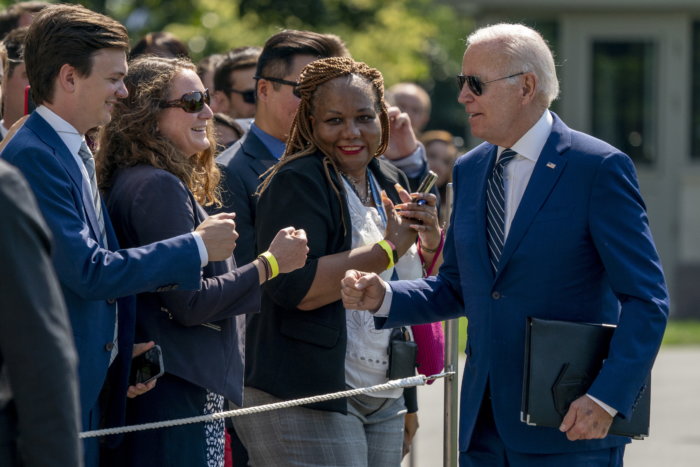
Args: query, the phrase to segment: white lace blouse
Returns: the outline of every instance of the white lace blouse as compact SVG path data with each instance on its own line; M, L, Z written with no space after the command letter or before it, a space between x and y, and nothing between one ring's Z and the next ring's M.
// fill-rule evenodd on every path
M370 312L346 309L346 322L348 335L345 362L346 383L351 387L357 388L381 384L387 382L388 356L387 350L389 343L390 330L379 330L375 329L373 316ZM383 239L387 223L375 207L364 206L347 181L343 178L346 190L352 229L352 248L373 244ZM380 274L383 279L388 281L394 278L394 269L399 279L413 279L422 277L423 272L416 245L413 245L399 260L395 267ZM375 397L396 398L402 394L403 389L399 388L370 394ZM374 194L378 193L376 182L368 170ZM381 200L375 195L375 204L381 209Z

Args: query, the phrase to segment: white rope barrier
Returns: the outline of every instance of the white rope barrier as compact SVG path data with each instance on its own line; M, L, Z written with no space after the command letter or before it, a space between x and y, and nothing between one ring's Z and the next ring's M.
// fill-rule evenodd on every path
M81 439L162 428L196 423L207 422L226 418L258 413L314 403L382 391L390 389L402 388L425 385L427 381L447 377L455 372L444 372L430 376L421 375L390 381L386 383L369 387L349 390L268 404L258 406L227 411L186 418L128 426L82 432L78 435Z

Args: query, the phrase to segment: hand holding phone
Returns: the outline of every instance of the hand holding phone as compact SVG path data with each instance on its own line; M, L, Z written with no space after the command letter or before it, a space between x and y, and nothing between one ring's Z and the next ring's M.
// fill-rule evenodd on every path
M130 385L135 385L141 383L146 384L164 374L164 368L161 349L159 345L156 345L142 354L134 357L132 361L130 379Z
M430 169L420 183L418 188L415 192L422 193L427 193L431 190L438 178L438 175ZM419 199L416 204L421 205L421 206L427 204L427 201L424 199Z

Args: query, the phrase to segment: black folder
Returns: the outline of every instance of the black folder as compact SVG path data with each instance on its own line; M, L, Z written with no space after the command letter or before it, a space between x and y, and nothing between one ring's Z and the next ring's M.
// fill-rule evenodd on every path
M523 389L521 411L521 420L529 425L558 428L572 401L586 393L597 376L608 354L610 342L615 329L614 325L593 324L528 318L526 340ZM632 416L626 420L617 414L608 433L641 439L649 435L650 396L650 376L635 400Z

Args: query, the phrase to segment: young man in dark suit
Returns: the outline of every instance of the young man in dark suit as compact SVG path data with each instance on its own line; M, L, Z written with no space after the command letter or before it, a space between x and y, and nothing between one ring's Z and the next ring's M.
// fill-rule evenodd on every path
M483 28L469 36L458 83L461 89L458 101L465 106L473 135L486 141L458 160L454 170L455 202L444 251L444 262L437 277L416 281L383 282L377 276L349 270L342 284L345 307L377 311L378 324L388 327L467 316L469 320L466 364L460 402L460 466L620 466L629 438L607 435L614 416L629 417L648 377L666 326L669 302L660 261L653 242L631 159L619 150L591 136L569 129L549 108L559 89L552 53L538 32L522 25L502 24ZM525 331L528 317L618 325L602 368L587 393L572 403L559 429L529 426L520 421Z
M132 294L145 291L200 288L201 266L230 257L236 237L233 215L221 214L202 223L194 232L138 248L120 250L109 217L97 188L93 157L83 137L89 130L109 122L114 103L128 95L123 80L127 72L126 53L129 45L126 28L110 18L75 5L56 5L44 9L35 19L25 39L25 64L34 100L39 106L2 152L2 157L18 167L30 184L55 241L53 262L59 278L70 318L79 358L80 401L83 430L97 429L103 416L111 424L121 424L126 395L137 396L153 386L128 386L128 373L133 352L143 352L153 344L134 346L134 311ZM96 439L86 441L86 465L96 465L98 457ZM106 404L100 403L100 392L108 379L110 398Z

